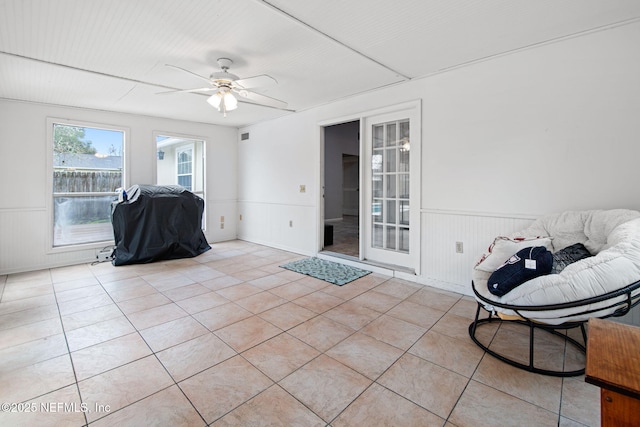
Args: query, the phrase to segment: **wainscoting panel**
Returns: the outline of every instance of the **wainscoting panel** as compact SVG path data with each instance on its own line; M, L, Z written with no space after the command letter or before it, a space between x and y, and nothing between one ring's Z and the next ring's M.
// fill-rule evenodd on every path
M422 274L424 278L457 285L451 287L458 291L462 285L467 294L471 295L470 287L472 268L496 237L502 235L509 235L525 228L532 223L534 217L512 216L493 214L484 214L423 210L422 215ZM462 253L456 252L457 246L462 246Z
M317 253L316 206L292 205L242 201L238 205L238 238L244 240L306 255L311 255Z
M84 249L75 251L50 253L47 240L49 230L48 226L50 219L45 208L41 209L16 209L0 210L0 234L3 238L0 242L0 275L82 263L95 260L96 249Z

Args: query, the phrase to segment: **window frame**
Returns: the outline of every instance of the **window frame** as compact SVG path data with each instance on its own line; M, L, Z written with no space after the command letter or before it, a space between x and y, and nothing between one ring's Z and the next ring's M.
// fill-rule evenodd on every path
M189 143L176 147L175 152L175 160L176 182L179 186L179 178L182 176L191 176L191 188L187 188L187 190L192 192L195 194L194 188L195 166L195 156L196 152L194 143ZM191 172L188 174L179 174L180 157L180 153L190 151L191 157L190 166Z
M51 117L47 117L46 122L46 184L47 188L46 199L46 206L48 222L46 228L47 232L46 253L50 254L70 252L86 249L100 249L105 247L114 243L113 239L94 242L79 243L59 246L54 246L55 197L53 189L54 161L53 151L54 141L54 126L58 125L109 130L123 133L122 162L122 184L123 188L129 188L129 166L128 143L130 136L130 128L125 126L71 119L66 119ZM86 196L103 194L107 193L71 193L75 196ZM114 192L109 194L118 194Z

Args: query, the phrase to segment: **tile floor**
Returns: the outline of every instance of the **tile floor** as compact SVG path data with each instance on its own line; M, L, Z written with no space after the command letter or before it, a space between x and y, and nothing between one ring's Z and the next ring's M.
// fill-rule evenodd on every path
M333 226L333 244L325 246L323 250L345 255L352 256L357 258L359 255L359 216L344 215L342 220L335 220L327 221L326 224Z
M599 424L599 390L580 377L561 379L531 374L510 367L485 354L469 340L466 329L476 309L471 298L372 273L342 288L283 269L278 266L301 256L245 242L235 241L218 244L198 258L119 267L107 263L75 266L0 277L0 402L10 403L9 411L0 412L0 425L117 426L165 425L320 426L578 426ZM496 329L483 332L490 340ZM517 342L518 331L507 330Z

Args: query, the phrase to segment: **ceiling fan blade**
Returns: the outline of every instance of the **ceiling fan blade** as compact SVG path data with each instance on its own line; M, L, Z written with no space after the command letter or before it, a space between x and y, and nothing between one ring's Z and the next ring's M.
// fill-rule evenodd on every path
M177 69L192 75L210 83L211 82L209 78L202 76L191 71L174 65L169 64L165 64L165 66Z
M208 87L206 88L185 89L183 90L174 90L161 92L155 93L158 94L164 94L179 93L183 93L204 92L208 92L213 91L218 89L214 87Z
M280 109L286 109L288 104L286 102L258 93L245 90L236 90L236 93L238 93L240 101L245 100L250 101L248 102L272 107Z
M270 76L264 74L260 75L236 80L235 79L234 84L242 88L248 89L250 88L261 87L276 84L278 83L277 80Z

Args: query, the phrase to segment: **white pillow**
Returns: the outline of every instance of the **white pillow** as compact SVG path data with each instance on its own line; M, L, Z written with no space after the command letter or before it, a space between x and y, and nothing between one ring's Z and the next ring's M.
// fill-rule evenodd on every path
M501 236L496 238L489 248L488 253L484 254L476 264L475 269L489 272L493 272L512 256L522 249L534 246L543 246L551 251L552 246L550 237L516 237L512 238Z

